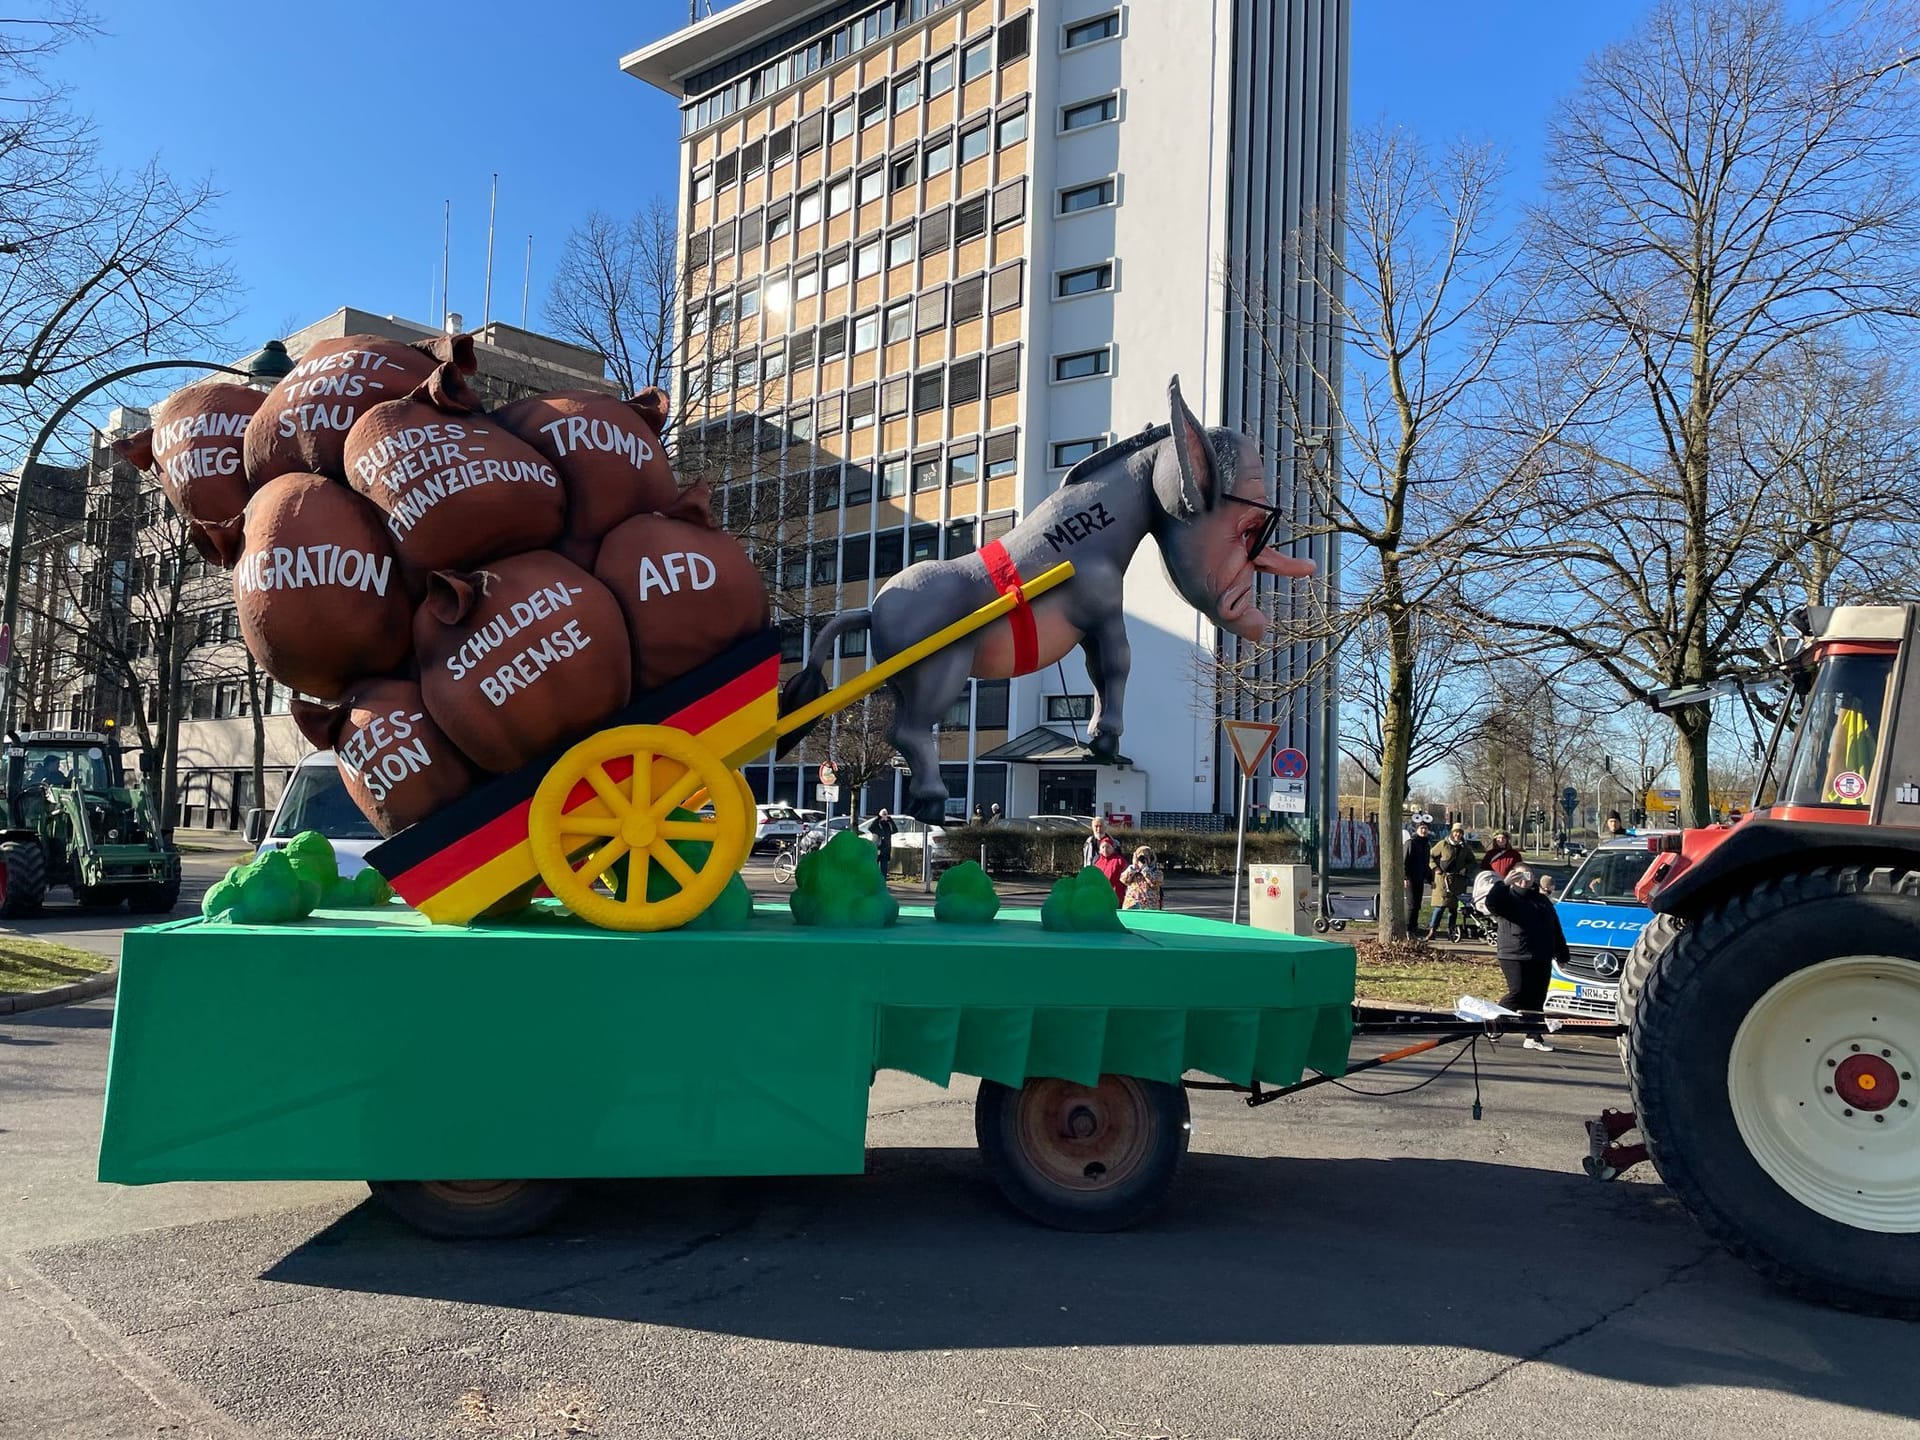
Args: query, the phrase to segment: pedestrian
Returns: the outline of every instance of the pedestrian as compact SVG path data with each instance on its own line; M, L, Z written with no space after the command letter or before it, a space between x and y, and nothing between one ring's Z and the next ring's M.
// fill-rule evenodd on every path
M1100 839L1098 852L1094 859L1093 865L1108 881L1114 890L1116 903L1124 902L1126 895L1126 886L1121 877L1125 868L1125 859L1117 842L1109 835Z
M1121 873L1120 878L1124 886L1122 909L1162 910L1163 906L1163 875L1150 846L1140 845L1134 851L1131 862Z
M990 825L998 825L1002 819L1002 806L997 802L990 804L987 822Z
M1451 825L1448 835L1433 848L1432 910L1426 936L1429 941L1435 939L1444 913L1447 925L1447 937L1450 942L1458 940L1458 905L1469 889L1474 875L1479 867L1478 858L1462 824L1457 821Z
M1541 873L1538 878L1538 887L1541 894L1550 900L1554 898L1558 885L1556 878L1550 873Z
M890 870L891 853L896 826L888 808L882 806L870 826L870 835L877 847L879 867L884 875Z
M1483 864L1503 880L1513 868L1522 863L1523 859L1522 853L1511 844L1509 832L1503 830L1495 833L1492 845L1486 853Z
M971 824L978 826L984 824L984 812L982 806L976 802L971 814Z
M1095 817L1091 822L1090 833L1083 847L1083 868L1095 864L1099 854L1101 841L1109 836L1108 821L1103 817Z
M1431 883L1433 875L1431 855L1433 842L1428 822L1419 821L1404 843L1403 853L1407 902L1407 926L1409 935L1417 932L1423 893Z
M1518 1012L1539 1012L1544 1004L1554 963L1566 964L1569 950L1555 905L1538 890L1533 870L1521 864L1492 886L1486 902L1496 921L1496 958L1508 986L1500 1005ZM1527 1036L1524 1048L1547 1052L1554 1048L1543 1039Z
M1568 837L1564 828L1556 829L1554 844L1556 853L1563 859L1567 856Z
M1605 820L1602 839L1610 839L1624 836L1627 832L1626 828L1618 811L1609 813Z

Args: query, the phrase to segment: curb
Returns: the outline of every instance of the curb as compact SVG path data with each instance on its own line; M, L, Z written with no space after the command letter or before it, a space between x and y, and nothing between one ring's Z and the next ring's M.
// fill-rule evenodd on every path
M0 995L0 1016L4 1016L91 999L113 992L117 988L118 963L108 970L87 980L45 990L11 995Z

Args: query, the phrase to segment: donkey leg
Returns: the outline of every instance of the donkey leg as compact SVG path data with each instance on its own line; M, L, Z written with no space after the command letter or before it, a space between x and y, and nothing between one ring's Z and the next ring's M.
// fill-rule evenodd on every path
M1097 756L1111 758L1119 753L1119 741L1124 728L1124 696L1130 668L1130 649L1123 619L1115 614L1087 632L1081 642L1084 660L1094 692L1088 744Z
M895 711L890 740L908 764L911 775L907 813L927 824L943 824L948 791L941 778L936 728L956 699L964 693L972 659L972 646L961 644L928 657L901 675L894 683Z

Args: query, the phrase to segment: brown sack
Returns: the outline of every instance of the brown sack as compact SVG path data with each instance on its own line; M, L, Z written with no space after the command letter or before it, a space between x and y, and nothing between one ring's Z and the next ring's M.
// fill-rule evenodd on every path
M632 661L619 606L592 576L553 552L532 552L497 561L478 573L435 573L413 624L424 696L430 714L454 743L481 768L497 774L515 770L568 736L584 733L629 700Z
M267 672L292 689L323 699L338 699L355 680L399 671L410 654L410 608L378 510L345 487L316 474L287 474L258 490L244 513L244 548L238 556L233 580L239 621L249 651Z
M213 523L227 522L244 511L249 495L243 461L245 432L265 396L245 385L206 381L175 391L151 410L152 427L114 442L112 449L152 475L179 512L194 522Z
M561 536L568 500L554 465L496 421L478 413L481 404L452 364L446 364L405 397L371 407L353 426L344 454L349 484L383 510L397 555L412 574L466 569L500 556L547 546Z
M565 483L568 497L566 532L568 553L581 555L617 524L630 516L666 509L675 499L677 489L659 434L666 415L664 392L649 390L629 401L587 390L563 390L515 401L494 412L493 418L554 463Z
M475 782L475 772L426 713L420 685L408 680L381 678L356 682L343 702L331 707L296 699L291 706L295 721L308 740L318 748L334 750L343 786L361 811L384 837L431 815L468 791Z
M710 528L705 487L696 485L665 515L640 515L623 522L602 540L594 572L613 594L625 615L633 646L636 688L644 692L688 672L737 642L767 627L770 608L763 578L738 542L722 531Z
M361 414L380 402L403 396L427 378L439 363L452 362L467 374L475 369L472 338L464 335L435 337L412 344L362 334L318 342L303 354L291 372L268 393L246 435L245 460L248 484L255 489L281 474L302 471L344 480L343 454L347 435Z

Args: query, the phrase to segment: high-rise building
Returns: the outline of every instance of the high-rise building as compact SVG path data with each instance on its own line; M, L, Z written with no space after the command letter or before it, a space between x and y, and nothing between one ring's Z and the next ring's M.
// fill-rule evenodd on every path
M1113 440L1166 419L1171 375L1199 417L1261 437L1281 505L1306 525L1310 495L1295 467L1338 460L1323 402L1282 414L1280 395L1310 393L1305 375L1337 372L1324 305L1299 277L1332 236L1344 158L1347 0L972 0L743 0L623 58L623 69L682 102L680 206L684 286L675 392L684 452L714 474L724 522L748 538L771 579L794 661L833 612L865 605L890 575L921 558L962 554L998 536L1053 490L1068 467ZM1236 644L1177 598L1149 542L1128 571L1125 602L1132 658L1121 766L1095 766L1083 742L1093 689L1078 658L1013 681L975 681L940 735L950 814L998 802L1009 814L1123 812L1195 821L1233 808L1232 762L1221 741L1217 659L1241 660ZM1320 752L1321 695L1303 689L1276 704L1285 742ZM767 759L747 771L761 796L806 802L808 769ZM1279 650L1258 663L1306 677L1313 656ZM843 637L839 671L865 666L864 637ZM890 778L865 803L898 802Z

